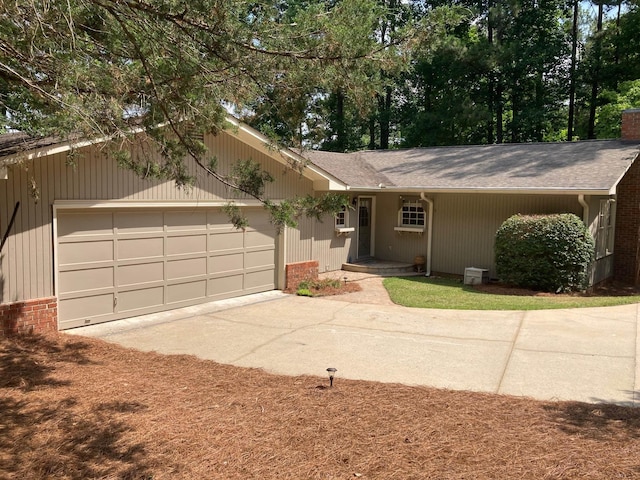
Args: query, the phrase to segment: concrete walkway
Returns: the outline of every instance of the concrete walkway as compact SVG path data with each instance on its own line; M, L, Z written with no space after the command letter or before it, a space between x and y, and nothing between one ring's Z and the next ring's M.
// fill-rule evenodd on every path
M370 380L524 396L547 400L573 400L589 402L607 402L640 406L640 341L638 329L639 305L598 308L522 312L413 309L387 304L358 303L353 297L309 298L286 295L275 291L230 300L71 330L66 333L98 337L127 347L170 354L189 354L227 364L261 368L274 373L289 375L307 374L324 376L326 367L338 368L336 383L342 378Z

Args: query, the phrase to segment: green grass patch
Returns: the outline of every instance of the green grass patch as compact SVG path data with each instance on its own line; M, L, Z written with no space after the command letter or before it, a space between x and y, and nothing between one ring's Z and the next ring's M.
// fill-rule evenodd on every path
M494 294L477 290L471 286L464 285L460 280L445 278L407 277L392 277L384 279L383 284L388 292L392 301L397 304L409 307L424 308L468 310L530 310L595 307L612 306L636 303L640 302L640 295L614 296L563 295L537 296L533 295L529 296Z

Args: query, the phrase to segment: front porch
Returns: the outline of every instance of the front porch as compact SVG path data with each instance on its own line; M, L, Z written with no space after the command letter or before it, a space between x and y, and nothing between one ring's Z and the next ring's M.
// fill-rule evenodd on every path
M403 276L424 274L425 270L424 263L419 264L380 260L374 258L370 258L352 263L343 263L342 270L350 272L363 273L382 276L395 276L399 275Z

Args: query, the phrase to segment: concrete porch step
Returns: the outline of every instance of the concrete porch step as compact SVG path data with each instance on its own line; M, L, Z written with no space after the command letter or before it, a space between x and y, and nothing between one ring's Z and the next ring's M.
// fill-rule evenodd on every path
M364 273L383 276L406 275L412 275L419 274L413 264L407 263L387 261L382 261L373 259L361 262L351 263L344 263L342 266L342 270L353 272Z

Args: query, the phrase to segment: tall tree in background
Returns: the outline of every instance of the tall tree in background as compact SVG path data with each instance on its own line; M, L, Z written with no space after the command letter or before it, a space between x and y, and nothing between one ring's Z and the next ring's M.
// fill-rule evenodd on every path
M587 139L592 139L596 138L595 133L596 110L599 90L599 81L602 59L602 34L604 11L604 0L600 0L597 4L598 9L597 13L596 28L592 41L592 53L591 57L592 61L590 71L590 78L591 94L589 104L589 116L587 134Z
M573 0L572 11L571 34L571 59L569 75L569 95L568 112L567 135L567 141L572 141L574 137L574 127L576 84L577 46L578 48L578 32L579 4L578 0Z
M187 185L194 180L183 162L188 155L194 158L203 173L240 192L262 201L280 220L285 219L287 206L282 210L264 197L264 174L252 168L241 169L233 176L221 174L194 132L215 132L225 126L226 105L232 105L239 111L256 100L289 106L289 98L302 102L316 89L328 89L339 83L346 94L369 96L370 87L364 63L383 64L385 54L370 33L381 13L379 5L369 0L352 0L331 5L319 0L296 2L296 10L284 16L286 2L220 0L52 0L45 2L17 0L0 3L0 104L7 114L0 119L1 125L35 134L75 135L118 138L120 143L141 142L153 145L162 155L159 161L150 156L129 156L125 147L110 152L123 166L161 178L175 180L177 185Z

